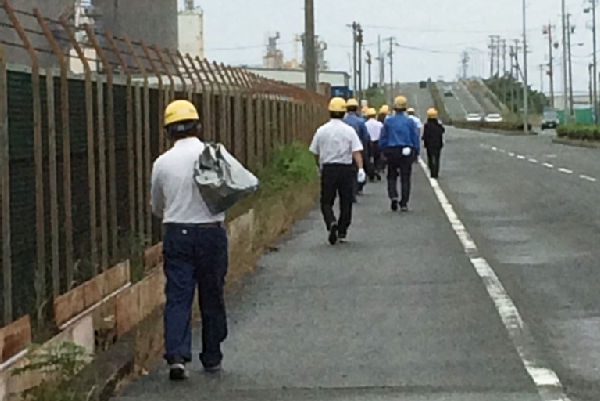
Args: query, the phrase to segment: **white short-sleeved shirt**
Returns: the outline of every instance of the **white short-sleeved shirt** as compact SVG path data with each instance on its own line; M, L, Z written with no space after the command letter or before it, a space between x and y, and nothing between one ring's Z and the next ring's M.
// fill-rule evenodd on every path
M382 123L375 119L369 119L365 124L370 135L370 138L372 142L376 141L380 141L379 140L381 134L381 131L383 127L383 123Z
M330 121L319 128L314 136L309 150L314 154L319 156L321 166L328 164L352 164L353 158L353 152L362 151L363 147L355 130L340 119L331 119Z
M193 176L195 164L205 147L204 143L194 136L176 141L173 147L162 155L154 162L152 174L151 199L153 214L163 219L163 223L200 224L223 222L226 214L213 215L209 210L201 195Z
M417 116L413 115L409 115L409 119L410 117L416 124L420 134L422 133L424 127L422 121Z

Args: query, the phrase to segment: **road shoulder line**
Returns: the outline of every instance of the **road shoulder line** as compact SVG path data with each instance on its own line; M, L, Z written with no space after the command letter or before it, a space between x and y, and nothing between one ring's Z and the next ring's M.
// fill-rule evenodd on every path
M543 401L569 401L557 374L539 358L535 356L534 346L535 342L531 333L523 320L515 304L508 294L494 270L484 257L479 254L478 248L468 231L458 216L437 180L429 178L429 170L425 162L419 157L419 163L428 178L429 182L451 225L458 237L475 270L482 281L495 306L513 344L524 365L525 369L533 381Z

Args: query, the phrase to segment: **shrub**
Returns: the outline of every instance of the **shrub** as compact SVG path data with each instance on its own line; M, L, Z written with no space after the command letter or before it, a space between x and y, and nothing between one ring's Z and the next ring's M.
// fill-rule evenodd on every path
M600 141L600 127L595 125L575 124L562 124L557 129L557 135L562 138L567 138L576 140L593 141Z

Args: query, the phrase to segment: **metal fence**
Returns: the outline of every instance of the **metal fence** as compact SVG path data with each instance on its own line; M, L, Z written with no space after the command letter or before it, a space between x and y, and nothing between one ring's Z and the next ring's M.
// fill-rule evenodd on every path
M35 9L31 12L13 9L8 0L3 0L2 8L10 23L0 23L0 173L1 269L0 326L28 313L37 316L38 323L48 321L52 299L130 255L135 246L147 246L160 240L160 223L153 220L149 199L149 187L152 161L169 146L162 129L163 107L175 98L187 98L197 105L202 120L204 140L224 143L239 160L255 170L265 164L278 146L310 138L317 124L323 121L325 98L291 85L264 79L245 70L197 58L105 32L96 32L92 26L75 27L64 18L57 20L47 18ZM7 62L13 51L26 51L32 61L29 67L15 66ZM40 66L40 54L53 56L54 65ZM17 32L20 42L10 42L1 31Z

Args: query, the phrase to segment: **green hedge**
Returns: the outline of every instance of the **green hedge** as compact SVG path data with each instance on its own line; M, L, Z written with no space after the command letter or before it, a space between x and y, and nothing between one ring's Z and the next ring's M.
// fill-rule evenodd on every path
M600 141L600 126L593 125L575 124L564 124L558 126L557 131L557 136L562 137L578 140L595 141Z
M493 129L507 131L524 131L524 126L523 122L501 121L503 122L487 122L483 121L479 122L472 122L462 120L464 121L454 121L454 126L458 128L475 129ZM529 123L528 127L531 132L532 127Z

